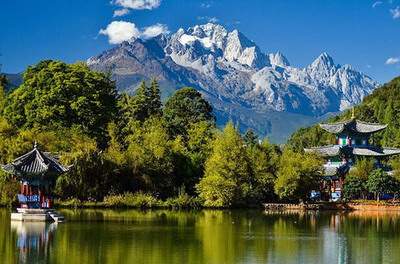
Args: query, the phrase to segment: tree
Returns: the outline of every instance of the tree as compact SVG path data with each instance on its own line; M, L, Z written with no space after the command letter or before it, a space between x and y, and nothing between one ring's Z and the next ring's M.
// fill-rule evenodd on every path
M161 95L158 83L156 79L153 79L150 86L149 97L149 116L161 116L162 114L162 110Z
M212 144L212 152L205 165L205 172L204 176L196 187L200 197L205 200L205 206L215 206L222 207L240 204L244 201L251 192L252 188L250 181L250 165L248 161L245 148L244 143L240 135L231 122L229 122L224 129L222 133L218 135Z
M173 95L169 98L165 105L164 112L164 117L167 123L168 128L172 136L182 135L186 137L189 127L193 124L202 121L206 121L213 125L215 124L215 117L212 111L212 107L207 101L203 99L200 93L192 88L186 87L179 90Z
M141 187L145 190L165 197L173 194L175 189L177 189L181 186L175 186L174 169L174 154L175 148L179 148L181 146L175 146L173 141L170 140L164 123L157 118L153 117L146 120L143 124L138 126L134 129L134 133L130 134L127 138L128 146L126 155L127 155L129 166L132 170L135 180L139 179Z
M366 182L370 174L374 169L374 161L371 159L365 158L362 158L358 159L355 165L354 169L351 170L350 174L354 176L365 182Z
M253 189L251 193L251 199L253 203L260 202L264 202L267 200L272 200L275 198L274 189L274 183L276 179L276 175L279 163L279 152L277 148L271 144L265 138L261 144L247 145L247 154L251 165L252 181Z
M258 137L254 132L252 129L248 129L245 134L243 138L244 138L244 141L247 146L253 146L257 144L258 142Z
M0 113L3 113L4 108L6 99L6 93L8 82L7 77L4 75L0 73Z
M275 192L281 199L287 199L293 201L301 199L307 199L309 192L314 189L317 189L321 174L323 161L320 158L313 155L297 153L290 150L285 150L280 159L280 163L276 181L274 186Z
M71 64L69 65L62 62L54 61L42 61L36 65L28 68L24 74L24 81L21 86L9 94L4 111L4 115L9 122L16 127L29 128L36 126L49 128L77 126L88 134L95 137L104 144L107 125L114 117L116 112L116 91L115 84L104 74L92 71L84 63Z
M351 174L347 175L344 182L343 191L344 197L348 199L355 199L360 197L364 197L367 190L365 180L361 177L358 176L354 174Z
M369 192L374 193L377 200L378 202L379 200L381 195L385 193L393 193L395 192L395 188L397 185L396 180L391 176L379 168L371 172L369 176L366 185L367 189L368 187Z

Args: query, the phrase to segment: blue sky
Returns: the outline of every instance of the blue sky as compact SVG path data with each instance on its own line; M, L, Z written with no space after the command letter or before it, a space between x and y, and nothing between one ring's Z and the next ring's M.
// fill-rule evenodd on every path
M1 34L0 39L0 61L3 65L3 71L13 73L22 71L29 65L34 64L43 59L58 59L70 62L84 60L113 46L106 35L107 26L114 21L122 21L133 23L141 35L147 26L158 25L173 32L181 27L186 28L196 24L205 23L209 20L215 20L229 29L237 28L249 38L256 42L264 52L275 52L279 50L286 55L292 65L302 67L310 63L321 53L326 51L333 57L336 63L353 65L357 69L366 73L380 82L385 82L400 74L400 0L383 0L379 1L357 0L250 0L243 1L225 0L112 0L42 0L38 1L26 0L2 0L0 11ZM113 17L116 10L126 15ZM104 34L99 33L102 28Z

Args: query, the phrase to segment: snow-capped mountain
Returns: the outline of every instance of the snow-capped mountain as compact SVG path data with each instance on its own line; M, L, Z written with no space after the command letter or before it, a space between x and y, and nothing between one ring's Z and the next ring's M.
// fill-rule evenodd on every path
M95 57L88 59L87 63L92 69L112 72L120 90L134 91L139 81L154 77L158 79L166 94L184 85L196 88L212 103L221 120L232 119L241 124L243 128L251 127L263 135L289 133L300 125L305 125L328 113L340 111L360 102L364 96L372 92L378 84L369 77L357 71L348 65L338 65L327 53L323 53L304 69L291 66L287 58L281 52L266 54L256 44L237 30L229 31L220 25L209 23L204 25L197 25L186 30L181 29L170 35L161 35L147 40L135 39L125 42ZM285 121L288 125L287 132L275 131L279 117L285 113ZM290 116L295 116L293 123L287 121ZM271 121L273 115L276 121Z

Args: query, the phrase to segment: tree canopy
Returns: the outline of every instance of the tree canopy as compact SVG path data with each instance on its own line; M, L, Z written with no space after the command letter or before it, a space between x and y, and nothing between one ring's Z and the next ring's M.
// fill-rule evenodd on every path
M21 86L16 89L8 96L4 111L5 118L13 125L20 128L45 127L69 127L76 126L96 138L103 139L106 134L107 125L115 116L117 110L116 106L117 94L114 82L112 81L104 74L92 71L84 63L68 64L57 61L42 61L36 65L28 68L23 75L24 80Z
M211 105L204 99L199 92L192 88L188 87L185 87L180 89L167 100L164 110L164 117L167 122L168 127L172 135L187 135L187 132L191 124L200 122L201 121L205 121L210 122L213 126L215 122L215 117L213 113Z

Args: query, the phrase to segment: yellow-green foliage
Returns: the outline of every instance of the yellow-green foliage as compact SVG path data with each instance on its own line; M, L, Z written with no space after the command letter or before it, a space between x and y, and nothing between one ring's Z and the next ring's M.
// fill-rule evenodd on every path
M297 153L290 150L285 150L280 159L280 164L275 185L275 193L282 199L294 200L307 198L307 196L310 190L318 188L318 184L321 174L323 161L319 158L313 155Z
M243 141L238 132L230 121L224 129L222 133L218 134L212 145L212 152L210 158L206 161L204 178L200 182L197 187L200 196L205 202L205 206L229 206L237 203L241 201L250 187L248 186L250 175L250 165L246 153L246 149Z

